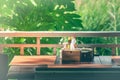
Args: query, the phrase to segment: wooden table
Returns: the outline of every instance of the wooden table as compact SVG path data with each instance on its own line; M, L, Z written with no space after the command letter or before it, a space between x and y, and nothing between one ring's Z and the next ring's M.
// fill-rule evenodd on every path
M94 62L91 64L56 64L57 59L59 63L59 59L60 60L58 57L54 56L15 56L12 61L11 61L9 70L8 74L8 78L10 79L25 80L40 80L38 79L45 80L62 80L66 79L71 80L81 80L79 79L86 80L97 80L95 79L102 80L108 80L119 79L120 77L120 67L114 64L113 64L111 59L114 59L119 60L120 58L120 57L102 56L95 56L94 58Z

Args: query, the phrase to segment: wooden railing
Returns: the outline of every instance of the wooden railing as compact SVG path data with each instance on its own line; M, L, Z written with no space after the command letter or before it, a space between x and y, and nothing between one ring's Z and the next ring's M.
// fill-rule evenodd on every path
M36 39L36 44L0 44L0 51L4 50L3 49L3 48L8 47L19 47L20 49L20 55L24 55L24 48L27 47L36 47L37 49L37 55L40 55L40 48L45 47L52 47L54 49L54 53L56 53L56 48L61 47L63 46L59 44L41 44L40 39L40 38L45 37L65 37L69 36L84 37L120 37L120 32L118 31L113 32L115 31L0 31L0 36L1 38L10 37L35 37ZM115 53L115 48L118 47L120 47L120 44L80 44L77 46L82 47L90 47L94 48L99 47L105 47L112 48L112 55L115 55L116 51Z

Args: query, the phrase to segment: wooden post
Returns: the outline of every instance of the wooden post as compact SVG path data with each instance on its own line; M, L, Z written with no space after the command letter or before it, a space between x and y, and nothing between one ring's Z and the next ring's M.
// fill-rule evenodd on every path
M38 37L36 38L37 42L37 55L40 55L40 37Z
M53 49L53 55L56 55L57 51L55 46Z
M20 55L24 55L24 47L22 45L20 48Z
M116 52L115 47L112 47L112 56L115 56L116 54Z

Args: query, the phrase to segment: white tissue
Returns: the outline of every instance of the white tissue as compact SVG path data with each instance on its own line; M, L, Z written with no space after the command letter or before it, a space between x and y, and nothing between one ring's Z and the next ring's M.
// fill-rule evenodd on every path
M76 40L75 38L72 38L70 46L70 50L75 50L75 46Z

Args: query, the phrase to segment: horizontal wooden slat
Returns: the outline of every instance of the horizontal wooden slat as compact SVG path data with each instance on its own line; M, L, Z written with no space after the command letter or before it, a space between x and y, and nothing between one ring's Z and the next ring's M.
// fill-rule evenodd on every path
M0 44L1 47L22 47L20 46L25 47L38 47L38 45L36 44ZM56 44L40 44L39 47L62 47L62 45Z
M105 47L109 48L116 47L120 47L120 44L79 44L78 47ZM0 44L0 47L22 47L20 46L27 47L37 47L39 45L35 44ZM62 45L58 44L40 44L39 47L62 47Z
M120 31L0 31L0 37L61 37L70 36L85 37L111 37L120 36Z

